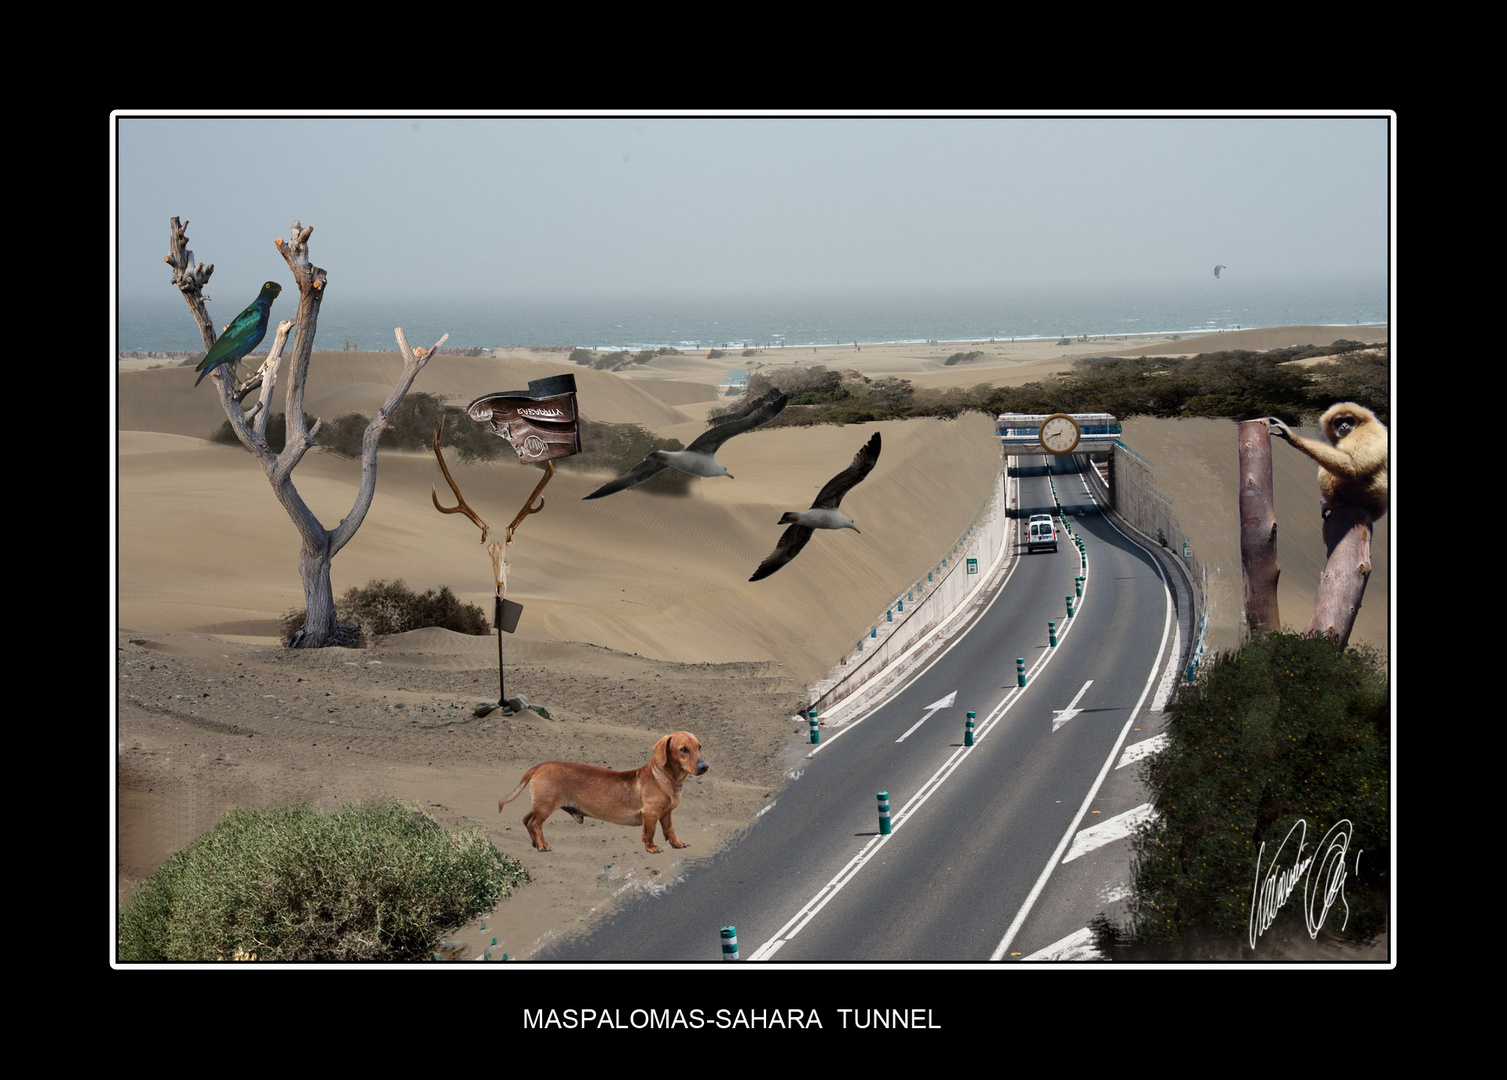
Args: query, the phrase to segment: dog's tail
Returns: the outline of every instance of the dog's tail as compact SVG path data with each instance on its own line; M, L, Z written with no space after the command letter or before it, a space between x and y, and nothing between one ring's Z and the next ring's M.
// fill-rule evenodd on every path
M505 805L520 795L529 785L533 775L537 771L538 765L527 770L516 787L506 796L498 802L499 814Z

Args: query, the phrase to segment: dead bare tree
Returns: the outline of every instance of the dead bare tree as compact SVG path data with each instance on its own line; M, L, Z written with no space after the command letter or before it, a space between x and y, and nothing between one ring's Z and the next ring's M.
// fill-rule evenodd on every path
M429 350L410 348L401 326L394 330L405 363L398 382L365 430L362 442L360 482L351 509L333 530L323 527L293 485L292 472L315 443L321 420L308 424L304 409L305 385L327 273L310 262L307 242L313 228L293 221L290 240L275 239L300 291L296 319L280 323L266 363L240 386L231 363L217 368L211 377L233 431L264 469L276 498L288 514L301 538L298 567L306 602L306 621L288 640L288 647L309 648L355 644L361 628L341 626L337 621L331 579L331 559L357 534L376 491L378 441L421 370L449 336L445 335ZM217 336L205 306L203 289L214 269L213 263L197 263L187 245L186 224L173 217L170 224L170 250L165 260L172 269L172 281L184 297L200 329L207 350L213 346ZM266 428L285 342L294 325L296 329L287 384L285 414L287 434L284 449L274 455L266 440ZM261 393L250 410L243 410L241 402L257 388Z

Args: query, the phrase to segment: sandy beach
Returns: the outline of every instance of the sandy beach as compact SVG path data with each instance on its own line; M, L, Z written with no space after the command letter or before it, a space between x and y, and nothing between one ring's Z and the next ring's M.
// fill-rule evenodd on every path
M525 609L517 632L503 639L506 688L548 708L552 716L472 716L476 703L498 697L497 639L430 629L384 638L372 649L283 650L277 620L302 604L295 531L245 450L206 441L223 419L216 393L194 386L191 369L122 360L116 384L117 890L121 897L234 806L398 798L418 801L446 825L477 824L534 874L534 882L455 936L469 953L527 959L547 940L579 931L628 895L658 888L731 841L782 786L802 737L803 689L839 661L894 597L934 566L972 522L999 482L1001 458L989 416L758 430L729 441L718 457L737 479L696 480L686 498L631 491L583 502L605 476L560 469L510 547L508 596ZM591 420L636 423L687 443L700 432L729 369L816 365L908 379L918 387L1017 385L1044 379L1085 355L1181 355L1231 348L1266 349L1340 338L1387 341L1386 327L1289 327L1190 337L767 349L751 357L668 356L617 375L563 363L562 354L518 349L503 357L436 356L412 387L458 404L561 372L576 375L581 412ZM552 757L636 768L659 735L683 727L699 734L712 770L688 783L676 821L688 849L647 856L632 829L557 816L549 825L552 853L530 849L519 803L498 814L497 801L529 766ZM375 578L401 579L417 591L445 586L491 613L492 565L470 521L434 512L430 488L452 503L431 453L383 452L373 507L356 537L333 561L335 594ZM1123 439L1145 460L1209 577L1209 650L1238 644L1241 623L1235 423L1130 418ZM1275 446L1283 619L1306 625L1323 562L1313 465L1300 454ZM863 531L819 534L797 560L764 582L746 579L778 539L780 513L803 507L876 430L884 437L878 467L842 504ZM316 352L306 394L311 417L375 411L401 370L398 353ZM468 501L500 534L540 476L509 456L492 465L449 465ZM295 472L296 487L327 527L349 511L360 465L316 451ZM1352 641L1387 647L1391 515L1375 529L1373 573ZM444 328L406 328L411 342L429 344ZM976 349L980 358L947 367L948 355Z

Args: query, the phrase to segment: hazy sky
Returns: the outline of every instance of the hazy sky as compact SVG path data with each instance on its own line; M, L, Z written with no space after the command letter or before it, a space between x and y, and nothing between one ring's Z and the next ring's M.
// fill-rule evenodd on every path
M168 224L173 215L185 219L195 257L217 265L210 292L252 297L263 279L292 280L272 241L298 220L313 227L311 258L328 272L331 286L361 297L569 294L573 292L763 292L990 287L1065 280L1123 282L1205 277L1221 262L1246 281L1386 275L1390 248L1393 122L1383 115L1260 117L679 117L285 116L162 116L116 115L117 280L122 297L154 296L168 291Z

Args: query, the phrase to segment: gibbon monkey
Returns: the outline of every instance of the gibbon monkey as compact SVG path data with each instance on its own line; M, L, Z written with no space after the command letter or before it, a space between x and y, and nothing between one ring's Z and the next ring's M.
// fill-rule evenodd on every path
M1365 508L1374 520L1384 515L1388 507L1389 438L1387 429L1369 409L1352 402L1334 404L1321 415L1320 424L1327 443L1294 434L1283 422L1274 417L1267 417L1272 433L1284 439L1317 462L1322 511L1325 516L1336 506L1345 505Z

